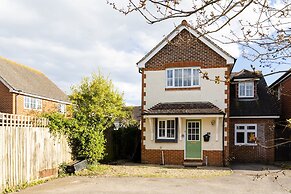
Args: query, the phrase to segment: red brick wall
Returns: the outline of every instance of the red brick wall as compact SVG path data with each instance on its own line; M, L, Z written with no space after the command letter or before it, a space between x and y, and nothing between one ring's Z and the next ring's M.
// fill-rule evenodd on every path
M166 165L182 165L184 161L184 151L182 150L163 150L164 154L164 160ZM157 164L162 164L162 150L145 149L143 145L142 148L142 163Z
M224 164L223 159L224 161L223 156L223 151L208 151L204 150L203 153L203 159L204 157L203 163L206 164L206 155L207 157L207 165L212 166L223 166Z
M54 112L58 111L59 103L53 102L54 101L44 100L43 98L42 103L42 108L41 110L37 110L25 109L24 106L24 95L14 95L18 97L17 98L16 114L28 115L33 116L43 112Z
M1 81L0 83L0 112L7 113L8 113L12 114L13 112L13 94L9 92L9 90Z
M288 119L291 118L291 77L287 78L289 79L284 80L281 84L281 101L282 111L282 115L284 119Z
M230 162L255 162L270 163L274 162L275 152L275 148L264 148L264 146L270 147L274 145L274 139L275 135L274 126L275 123L273 119L230 119ZM235 145L235 124L257 124L257 133L258 145L252 146L243 145L239 146L240 145Z
M182 30L176 37L165 46L153 57L146 63L146 68L154 69L157 68L163 69L166 64L178 62L202 62L203 66L214 67L225 67L226 63L226 60L198 39L190 34L187 30Z
M163 150L165 163L167 165L183 165L184 161L184 151L182 150ZM144 149L144 146L142 149L142 163L157 164L162 164L162 150ZM207 164L210 166L223 166L223 152L221 151L205 151L204 149L203 154L203 163L205 166L206 162L206 155L207 157Z

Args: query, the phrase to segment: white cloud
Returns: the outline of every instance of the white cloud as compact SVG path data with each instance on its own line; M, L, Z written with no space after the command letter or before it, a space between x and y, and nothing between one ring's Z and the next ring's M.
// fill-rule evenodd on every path
M23 1L21 0L2 0L0 8L0 20L1 24L0 35L0 51L1 55L17 62L25 64L42 71L60 87L69 94L71 85L79 83L82 78L100 70L104 75L109 75L118 90L124 93L127 104L136 105L140 104L140 80L141 76L136 67L136 63L160 41L166 35L177 25L181 22L180 18L159 23L152 25L147 24L143 17L137 13L135 13L125 16L114 10L105 1L95 0L52 0L48 1L30 0ZM227 51L235 57L239 57L239 49L237 45L220 45ZM217 38L223 34L227 33L227 29L215 35Z

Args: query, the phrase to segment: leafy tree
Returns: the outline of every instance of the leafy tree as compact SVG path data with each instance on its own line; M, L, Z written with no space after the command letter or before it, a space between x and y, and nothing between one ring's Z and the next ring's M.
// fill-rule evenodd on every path
M122 107L124 107L123 96L116 90L115 90L111 80L103 76L99 73L99 75L93 74L91 78L87 77L83 79L81 83L72 87L72 94L69 96L72 103L72 118L67 118L63 115L56 113L46 115L50 120L50 128L53 134L65 134L69 141L74 157L84 157L91 162L97 162L103 158L105 151L105 147L104 130L113 126L114 121L119 118L123 118L126 114Z

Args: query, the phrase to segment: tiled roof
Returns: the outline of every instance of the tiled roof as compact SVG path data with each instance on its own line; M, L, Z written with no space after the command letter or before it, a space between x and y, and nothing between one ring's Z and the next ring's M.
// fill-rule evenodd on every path
M184 20L173 30L161 41L151 50L141 59L137 62L137 65L147 58L148 57L149 57L151 53L152 53L160 47L164 42L168 42L170 37L175 33L182 27L184 26L188 27L185 29L190 32L189 29L190 29L196 32L200 37L202 35L203 38L210 43L215 47L220 50L226 55L229 57L234 59L231 55L220 47L206 36L203 36L199 31L195 29L189 24L188 24L186 20ZM189 28L188 30L187 28Z
M132 111L132 113L133 119L139 122L140 122L141 118L141 106L133 106Z
M172 103L160 103L145 111L144 115L168 115L187 114L225 114L220 109L211 103L209 102L176 102Z
M274 87L279 84L283 81L291 77L291 68L288 70L281 76L269 86L270 88Z
M239 72L234 72L231 74L231 78L234 79L239 79L254 78L252 79L256 78L260 78L262 77L262 73L259 71L251 71L244 69Z
M0 77L2 81L7 86L14 91L23 93L37 96L50 99L69 103L68 96L60 89L47 77L42 73L36 70L31 68L24 65L19 64L4 58L0 56Z
M268 93L268 88L265 80L263 76L258 82L257 87L257 97L253 99L240 99L236 98L236 93L235 84L231 84L231 88L230 95L231 96L230 103L230 116L276 116L280 115L279 112L280 114L279 104L275 96L273 96L269 91Z

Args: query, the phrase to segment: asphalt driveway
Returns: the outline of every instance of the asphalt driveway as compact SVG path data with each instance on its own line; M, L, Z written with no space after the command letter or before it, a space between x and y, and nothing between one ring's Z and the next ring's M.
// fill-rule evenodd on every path
M284 171L285 176L277 167L249 164L247 165L236 165L232 167L234 173L228 176L216 177L199 179L181 178L152 178L130 177L79 177L77 176L67 177L50 181L44 184L29 188L20 192L20 194L43 193L43 194L50 193L63 194L68 193L72 194L79 193L118 194L131 194L135 193L142 194L150 194L154 193L161 194L165 193L170 194L211 193L219 194L232 193L238 194L245 193L263 193L265 194L270 193L275 194L291 192L291 171Z

